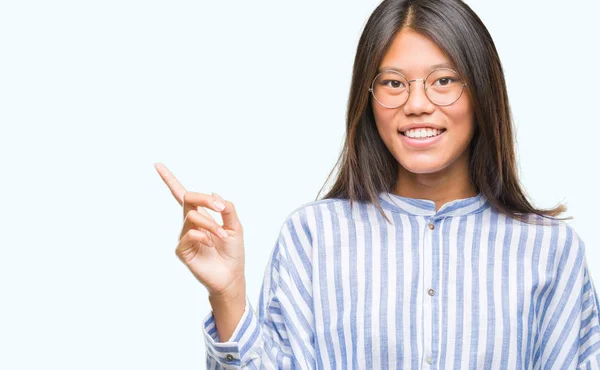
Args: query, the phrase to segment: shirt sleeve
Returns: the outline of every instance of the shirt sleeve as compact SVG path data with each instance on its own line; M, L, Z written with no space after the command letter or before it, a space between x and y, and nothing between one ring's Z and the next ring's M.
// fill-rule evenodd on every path
M580 337L578 343L578 368L600 370L600 305L597 292L592 278L587 267L586 261L584 258L584 280L582 292L582 302L580 316Z
M597 292L592 278L589 272L584 243L572 229L568 227L566 242L564 248L557 250L556 256L558 260L556 277L549 295L546 309L541 313L542 321L539 327L542 333L542 338L540 350L542 368L573 369L591 369L600 370L600 306Z
M314 342L314 324L312 306L312 289L310 257L311 237L298 212L293 212L285 221L271 254L265 271L259 299L258 309L256 312L247 296L245 311L228 342L220 342L212 311L204 318L203 331L206 347L206 359L207 369L316 369Z

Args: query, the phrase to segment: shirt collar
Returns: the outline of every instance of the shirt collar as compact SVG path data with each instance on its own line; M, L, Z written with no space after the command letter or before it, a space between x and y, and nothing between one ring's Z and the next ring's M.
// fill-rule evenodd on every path
M449 202L442 205L436 214L435 202L431 200L403 197L390 192L383 191L379 193L379 197L382 208L392 211L414 215L425 216L433 216L438 217L445 216L459 216L472 214L480 212L490 207L489 203L483 194L479 193L473 197L458 199Z

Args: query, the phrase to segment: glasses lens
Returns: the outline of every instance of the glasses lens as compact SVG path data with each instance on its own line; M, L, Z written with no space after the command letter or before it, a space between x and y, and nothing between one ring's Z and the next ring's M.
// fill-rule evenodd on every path
M461 95L463 88L463 82L459 75L455 71L448 69L438 69L429 75L426 81L426 92L428 97L434 104L441 105L449 105L456 101Z
M406 102L408 95L408 81L399 73L391 71L385 71L377 76L373 84L373 95L378 102L384 106L389 107L398 107Z

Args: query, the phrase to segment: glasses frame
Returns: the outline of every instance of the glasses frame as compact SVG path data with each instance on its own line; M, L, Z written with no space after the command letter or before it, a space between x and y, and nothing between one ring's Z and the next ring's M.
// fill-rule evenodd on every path
M408 80L408 78L401 73L397 71L389 69L381 72L375 76L368 91L370 92L377 103L384 107L393 109L398 108L402 106L407 102L410 97L411 87L411 82L422 81L426 97L433 104L437 106L448 106L458 101L463 94L464 88L467 84L466 82L463 82L461 88L461 92L456 100L448 104L441 105L436 103L431 100L427 93L427 87L425 84L430 75L440 70L449 70L455 73L460 76L458 72L450 68L437 68L429 73L425 78L418 79ZM374 93L374 84L378 77L385 72L391 72L399 74L408 82L408 94L406 100L401 104L395 107L387 106L380 102L376 97Z

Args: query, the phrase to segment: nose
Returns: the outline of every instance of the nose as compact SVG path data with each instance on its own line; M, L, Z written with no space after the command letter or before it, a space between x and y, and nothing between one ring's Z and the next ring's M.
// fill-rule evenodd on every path
M431 112L435 109L435 105L430 101L426 94L424 82L421 82L425 79L416 79L414 80L409 80L410 88L409 96L403 107L405 114L415 114L417 115L426 112Z

